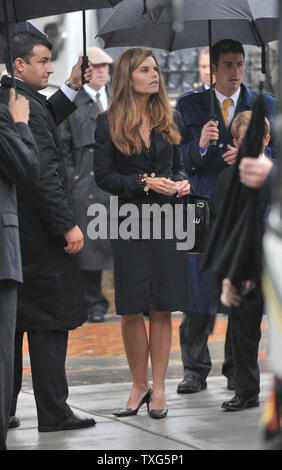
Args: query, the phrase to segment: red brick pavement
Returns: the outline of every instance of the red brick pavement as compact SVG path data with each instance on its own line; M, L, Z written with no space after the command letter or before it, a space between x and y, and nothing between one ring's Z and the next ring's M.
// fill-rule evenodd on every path
M93 324L87 323L73 331L70 332L68 347L68 357L125 357L120 330L120 323L107 323ZM216 321L213 333L209 339L209 343L224 340L226 332L227 322L227 317L219 317ZM180 319L173 319L173 328L172 351L180 350L179 341L179 331ZM23 354L28 356L28 346L25 336L24 343ZM266 328L265 322L262 323L262 331L264 332ZM260 357L264 357L266 354L264 351L260 353Z

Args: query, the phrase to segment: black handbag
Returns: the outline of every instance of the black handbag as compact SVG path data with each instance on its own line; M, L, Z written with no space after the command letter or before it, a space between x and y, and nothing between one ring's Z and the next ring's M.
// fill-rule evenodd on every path
M193 248L187 251L188 254L204 254L206 249L209 238L214 227L215 219L215 209L212 202L209 197L198 195L190 194L187 199L187 203L190 205L195 205L195 216L192 221L188 221L194 223L195 233L195 243Z

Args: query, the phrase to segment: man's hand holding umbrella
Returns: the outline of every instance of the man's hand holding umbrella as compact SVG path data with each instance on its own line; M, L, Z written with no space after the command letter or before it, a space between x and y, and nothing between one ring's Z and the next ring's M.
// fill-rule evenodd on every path
M207 150L210 144L210 141L218 140L219 136L218 125L218 121L214 121L210 120L203 126L199 143L199 146L200 150L203 149Z
M273 161L266 157L261 155L256 159L249 157L244 157L241 161L239 167L240 181L245 185L251 188L259 189L264 183L268 176L273 166Z
M82 82L82 75L81 71L82 63L82 57L80 56L77 63L73 66L69 79L67 80L73 87L78 88L82 87L83 83ZM85 71L84 76L86 83L90 81L92 79L93 71L92 69L89 65L88 67Z

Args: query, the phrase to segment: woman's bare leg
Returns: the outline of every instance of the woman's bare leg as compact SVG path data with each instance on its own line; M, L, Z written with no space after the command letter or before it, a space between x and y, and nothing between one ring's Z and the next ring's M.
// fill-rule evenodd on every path
M172 336L172 331L171 312L161 312L153 310L150 314L150 328L149 345L152 367L153 385L152 387L153 391L151 401L150 409L158 410L167 408L165 396L165 379L170 355Z
M123 341L126 354L133 382L132 388L126 408L136 409L140 401L149 388L148 381L148 367L149 347L147 334L143 317L143 314L132 315L125 315L121 317L121 328Z

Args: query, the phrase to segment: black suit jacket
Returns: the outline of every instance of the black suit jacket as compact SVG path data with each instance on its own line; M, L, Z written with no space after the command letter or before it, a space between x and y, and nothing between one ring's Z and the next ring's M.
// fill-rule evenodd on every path
M141 153L128 156L124 155L112 142L108 128L107 113L101 113L97 119L97 125L95 133L95 159L94 163L95 177L98 185L103 189L114 195L118 196L122 202L128 201L139 204L149 202L143 189L138 182L138 175L146 173L149 175L154 172L156 177L163 177L170 178L175 181L187 179L182 160L181 145L172 145L163 139L156 129L152 129L152 142L155 146L156 157L154 161L150 158L150 154L143 143ZM154 194L159 203L167 202L168 196Z
M23 95L30 101L30 113L29 126L37 143L40 161L40 179L32 186L26 184L18 186L18 198L20 229L20 238L23 266L24 283L18 292L18 304L17 327L18 331L29 331L59 329L70 329L82 324L86 318L80 284L78 261L76 255L69 256L64 250L66 242L63 235L76 225L75 217L69 202L66 187L66 174L59 136L57 132L57 125L77 107L59 90L48 100L25 82L17 80L17 92ZM11 78L4 76L1 81L1 100L8 100Z
M6 105L0 104L0 116L1 120L0 131L0 280L13 280L18 282L22 282L22 270L21 255L19 237L19 227L17 205L16 185L32 185L39 177L40 171L39 158L36 144L32 134L28 126L22 122L15 125Z

